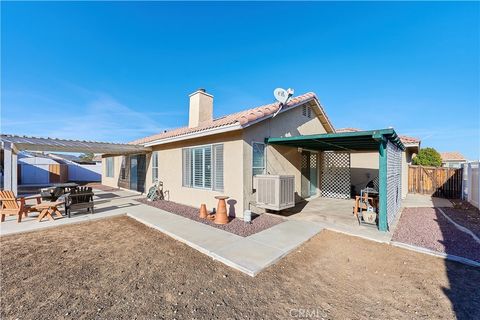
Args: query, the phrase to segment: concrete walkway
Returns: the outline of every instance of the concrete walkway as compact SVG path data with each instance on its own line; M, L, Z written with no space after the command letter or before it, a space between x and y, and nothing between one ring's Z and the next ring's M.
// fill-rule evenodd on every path
M402 207L406 208L413 207L453 207L453 204L447 199L435 197L432 197L428 195L416 194L407 194L406 198L402 200Z
M225 264L249 275L254 276L267 267L271 265L322 230L322 226L305 222L287 221L248 237L243 237L179 216L159 209L144 205L140 208L136 207L129 211L127 215L146 225L158 230Z
M75 215L71 218L63 218L53 221L38 222L35 214L25 219L20 223L16 223L15 218L11 217L5 222L0 225L0 235L2 236L45 229L65 225L101 219L121 215L126 215L146 225L156 229L225 264L249 275L254 276L267 267L271 265L315 235L323 229L322 225L304 221L287 221L248 237L242 237L180 216L169 212L140 203L134 200L140 195L125 191L106 192L95 189L95 214L83 214Z

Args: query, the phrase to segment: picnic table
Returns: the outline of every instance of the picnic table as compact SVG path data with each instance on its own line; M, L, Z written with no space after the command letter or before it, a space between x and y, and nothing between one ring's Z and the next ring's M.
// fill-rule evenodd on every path
M44 200L55 201L67 191L78 188L80 186L76 183L57 183L52 186L53 187L46 188L41 190L42 199Z
M43 202L32 207L36 209L36 210L40 212L38 219L39 223L46 215L51 221L55 220L53 216L54 213L59 218L63 217L61 213L58 209L58 205L59 206L65 203L62 201L53 201L51 202Z

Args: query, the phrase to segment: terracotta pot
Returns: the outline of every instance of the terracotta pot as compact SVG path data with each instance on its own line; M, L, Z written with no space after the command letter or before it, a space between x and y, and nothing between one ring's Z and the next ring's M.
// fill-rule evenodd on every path
M218 199L218 203L217 210L215 217L214 223L219 224L227 224L229 221L227 213L225 200L229 198L228 196L217 196L214 198Z
M208 213L207 211L206 204L201 204L199 215L200 218L205 219L208 217Z

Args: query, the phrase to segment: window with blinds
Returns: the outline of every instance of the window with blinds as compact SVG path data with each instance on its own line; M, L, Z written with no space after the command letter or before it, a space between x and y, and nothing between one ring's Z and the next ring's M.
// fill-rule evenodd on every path
M153 152L152 155L152 182L156 182L158 179L158 166L159 168L158 159L158 152Z
M223 144L217 144L215 145L211 145L182 149L182 185L188 187L208 189L219 190L223 190Z

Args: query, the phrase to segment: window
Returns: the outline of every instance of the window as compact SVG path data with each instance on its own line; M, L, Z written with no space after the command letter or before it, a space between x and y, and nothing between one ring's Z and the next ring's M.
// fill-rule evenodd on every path
M125 180L126 178L126 156L122 156L121 168L120 175L120 179Z
M113 157L109 157L107 158L106 159L106 176L109 177L114 177L114 159Z
M210 189L222 191L223 189L223 145L220 144L189 148L182 149L182 182L183 186L188 187Z
M252 174L253 176L266 173L265 172L265 144L263 143L253 142L252 145Z
M158 180L158 152L153 152L152 155L152 182L154 182Z

